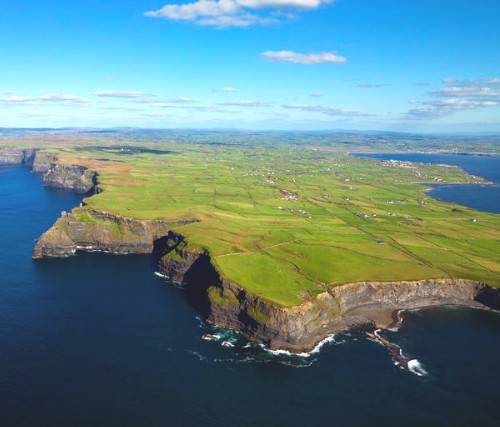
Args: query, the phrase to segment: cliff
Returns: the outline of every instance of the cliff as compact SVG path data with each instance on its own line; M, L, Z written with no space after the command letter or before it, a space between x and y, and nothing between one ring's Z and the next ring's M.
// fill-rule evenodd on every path
M78 208L69 213L63 212L55 224L38 239L33 250L33 258L37 259L49 257L66 257L75 254L78 250L85 251L104 252L118 254L151 254L155 247L155 242L167 233L171 227L182 224L163 221L142 221L125 218L109 213L82 208Z
M160 261L160 269L170 280L183 283L187 286L197 288L199 294L205 295L205 311L207 320L215 325L239 331L250 339L262 342L272 349L283 349L293 352L308 351L329 335L349 328L367 325L381 327L387 327L394 323L395 312L399 310L444 305L458 305L479 308L500 308L500 294L498 290L477 282L459 279L434 279L415 281L391 282L362 282L333 287L300 305L289 307L281 306L252 294L235 284L220 277L207 254L196 252L185 258L185 262L179 261L178 256L187 253L184 248L182 253L173 256L164 256Z
M394 314L396 310L442 305L459 305L482 308L500 308L500 291L475 281L456 279L437 279L397 282L364 282L332 287L297 306L283 306L251 293L220 275L208 251L193 246L175 229L194 220L171 222L159 220L145 221L123 217L82 207L74 209L71 213L63 213L56 223L37 240L33 252L33 259L72 256L78 251L94 251L121 254L153 254L159 272L172 282L184 284L192 300L202 312L207 321L219 326L236 330L250 339L262 342L273 349L284 349L294 352L308 351L330 334L352 327L364 325L387 327L394 321ZM45 185L67 188L86 193L98 191L97 174L81 166L59 164L54 157L37 153L31 157L25 153L2 153L4 159L26 163L29 157L34 169L45 171L44 180Z
M41 236L34 247L33 258L70 256L79 251L96 251L120 254L132 253L153 254L159 272L173 282L185 285L190 295L209 323L238 331L250 339L264 343L272 349L284 349L294 352L309 351L319 342L329 335L355 326L370 325L380 327L387 327L394 322L394 313L398 310L443 305L458 305L481 308L489 307L500 308L500 294L498 290L473 281L458 279L437 279L397 282L362 282L333 287L297 306L282 306L255 295L221 277L214 265L208 252L199 248L192 248L182 235L172 230L183 223L170 223L163 221L141 221L120 217L112 214L81 208L69 213L63 213L54 226Z
M0 148L0 165L20 165L24 164L31 167L33 163L35 156L36 150L32 149L5 148L4 148Z
M33 172L43 174L43 181L45 185L50 187L68 189L80 193L90 193L98 190L97 183L97 173L82 166L58 163L56 155L50 152L42 151L32 149L4 148L0 150L0 165L25 165L31 168Z
M47 173L50 168L52 164L56 162L56 158L55 154L48 152L41 151L37 151L35 155L31 166L34 173Z
M70 189L76 192L86 194L97 190L97 173L79 165L71 165L52 163L47 169L43 177L43 181L46 186L65 189ZM46 166L37 164L37 169L39 170L43 168Z

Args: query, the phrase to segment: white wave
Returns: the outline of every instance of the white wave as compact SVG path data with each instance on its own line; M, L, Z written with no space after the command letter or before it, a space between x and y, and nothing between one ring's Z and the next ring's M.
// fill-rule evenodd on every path
M162 274L158 272L154 272L154 276L155 275L159 277L167 279L167 276Z
M280 349L273 350L269 349L262 345L262 347L265 351L274 355L283 355L291 357L309 357L319 352L324 345L328 343L335 342L335 335L330 335L318 343L310 352L306 352L294 353L286 350Z
M217 341L222 337L218 334L207 334L209 333L202 335L201 339L208 341Z
M419 376L424 376L428 374L421 364L417 359L413 359L409 361L408 362L408 367L409 371Z
M224 347L231 348L235 347L235 345L229 341L224 341L220 344Z
M190 350L184 350L188 353L196 357L201 361L206 361L208 360L205 356L200 353L196 351Z

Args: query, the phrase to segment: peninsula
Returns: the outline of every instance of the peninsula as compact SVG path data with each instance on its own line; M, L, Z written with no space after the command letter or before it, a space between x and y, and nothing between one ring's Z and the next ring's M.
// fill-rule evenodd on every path
M89 140L51 141L3 141L0 147L0 164L24 164L43 176L44 185L77 191L85 195L81 205L65 213L36 242L32 258L68 257L84 250L121 254L153 254L157 272L175 283L185 284L194 295L207 322L235 330L274 349L284 349L294 352L308 351L328 335L353 326L370 324L385 327L392 323L395 310L436 305L454 304L478 307L500 307L499 216L437 201L425 194L428 183L485 183L482 179L450 166L378 161L348 156L346 148L319 141L302 144L284 139L280 144L268 144L258 138L244 144L177 139L131 140L101 137Z

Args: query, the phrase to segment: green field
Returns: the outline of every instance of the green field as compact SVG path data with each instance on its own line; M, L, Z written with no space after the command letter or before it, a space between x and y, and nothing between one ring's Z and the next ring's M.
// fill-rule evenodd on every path
M425 183L446 182L479 182L457 168L426 165L388 165L374 160L354 158L328 146L317 145L279 144L219 145L199 144L172 140L153 145L166 153L98 147L57 149L60 161L85 165L99 172L99 184L103 192L85 200L87 207L138 219L198 220L175 229L186 237L190 246L207 250L222 276L264 298L283 305L297 304L331 286L358 281L383 281L454 277L479 280L500 287L500 261L498 257L500 234L500 216L436 201L425 194Z

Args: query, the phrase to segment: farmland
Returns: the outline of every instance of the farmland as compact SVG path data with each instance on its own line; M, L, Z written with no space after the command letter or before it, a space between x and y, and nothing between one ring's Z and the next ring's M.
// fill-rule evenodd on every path
M431 278L465 278L500 286L500 264L497 256L500 237L500 219L497 215L478 212L464 207L440 202L425 194L427 183L481 183L481 178L473 177L454 167L376 161L348 156L344 151L321 144L304 145L286 142L279 144L206 144L172 139L153 144L146 142L109 142L98 145L56 145L53 149L61 163L83 165L98 172L100 193L84 200L85 206L74 210L75 217L88 221L87 210L91 209L142 220L191 221L174 229L186 237L189 247L206 250L222 277L265 299L284 306L296 305L334 286L352 282L416 280Z

